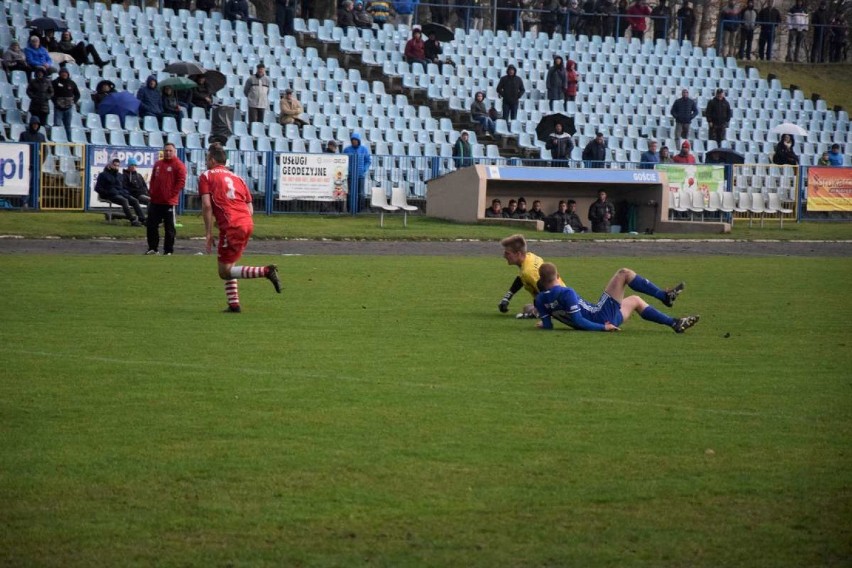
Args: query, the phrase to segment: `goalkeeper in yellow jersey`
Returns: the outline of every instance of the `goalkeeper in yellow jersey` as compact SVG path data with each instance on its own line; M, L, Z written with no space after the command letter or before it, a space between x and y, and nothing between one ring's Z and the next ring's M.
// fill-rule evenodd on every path
M520 275L516 277L511 286L500 302L498 307L501 313L508 313L510 300L522 287L526 289L534 300L538 293L539 269L544 262L542 258L527 251L527 244L523 235L517 234L505 238L500 242L504 249L503 255L509 265L519 266ZM538 318L534 305L530 303L525 305L523 311L515 316L519 318ZM558 285L564 286L564 282Z

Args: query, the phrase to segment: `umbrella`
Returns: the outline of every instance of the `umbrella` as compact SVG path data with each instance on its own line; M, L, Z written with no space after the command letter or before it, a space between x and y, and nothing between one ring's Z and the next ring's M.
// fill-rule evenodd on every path
M719 147L705 153L704 164L745 164L745 157L741 154L732 149L728 149Z
M63 20L47 17L32 19L28 24L29 29L34 29L41 30L45 32L64 31L68 30L67 24Z
M428 38L430 35L435 34L438 41L445 42L450 42L454 40L454 32L446 26L431 22L422 26L421 33Z
M207 85L212 93L215 93L225 87L226 83L226 78L224 74L215 70L208 70L203 73L203 75L206 79Z
M546 141L551 133L555 132L555 125L558 121L562 123L564 132L572 136L576 133L574 118L561 113L555 113L543 117L536 127L537 140Z
M775 127L770 130L770 133L778 134L780 135L787 134L808 137L808 131L799 126L795 124L789 123L783 123Z
M162 90L166 87L170 87L176 91L187 90L194 88L198 85L196 82L183 77L171 77L164 80L158 84L158 88Z
M52 60L56 65L60 65L63 63L74 63L75 59L70 55L65 53L59 52L48 52Z
M203 74L206 70L197 63L185 61L179 61L170 64L164 68L165 72L177 75L196 75Z
M133 94L127 91L115 92L110 94L102 100L98 107L98 113L102 118L109 114L117 114L123 125L126 115L137 115L139 110L140 102Z

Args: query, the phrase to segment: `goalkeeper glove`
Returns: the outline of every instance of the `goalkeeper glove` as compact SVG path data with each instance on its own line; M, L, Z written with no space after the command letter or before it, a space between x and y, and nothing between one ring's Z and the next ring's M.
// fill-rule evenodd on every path
M507 313L509 309L509 303L514 294L510 291L504 295L503 299L499 302L498 308L501 313Z

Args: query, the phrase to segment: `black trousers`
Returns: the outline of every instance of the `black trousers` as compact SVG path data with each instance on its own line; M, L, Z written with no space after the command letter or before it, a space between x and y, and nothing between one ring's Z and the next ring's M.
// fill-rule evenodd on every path
M101 199L120 206L121 207L126 218L131 221L136 220L143 220L145 217L138 200L131 196L117 195L112 195L107 197L101 197Z
M165 235L163 251L166 254L173 253L176 234L176 230L174 222L174 214L172 205L150 203L148 206L147 229L147 235L148 249L157 251L159 246L159 225L163 222L165 229Z

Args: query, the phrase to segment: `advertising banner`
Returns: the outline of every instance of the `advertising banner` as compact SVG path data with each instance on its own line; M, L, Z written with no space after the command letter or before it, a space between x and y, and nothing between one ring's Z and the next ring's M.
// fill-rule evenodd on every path
M824 167L812 167L808 169L807 184L807 211L841 211L845 212L852 211L852 168Z
M709 202L709 191L725 192L725 165L695 165L673 164L657 164L655 169L666 173L670 192L677 193L686 190L697 191L703 193L705 197L705 203Z
M133 158L137 163L136 170L145 180L147 186L149 183L154 163L161 158L161 149L154 148L99 146L91 146L91 151L89 189L89 208L107 206L99 202L95 187L97 177L114 157L121 161L120 172L126 169L128 159Z
M278 200L306 200L327 201L342 200L346 199L348 190L348 156L341 154L278 154L279 189L278 194Z
M31 177L31 147L26 144L5 144L0 144L0 195L7 196L29 196Z

